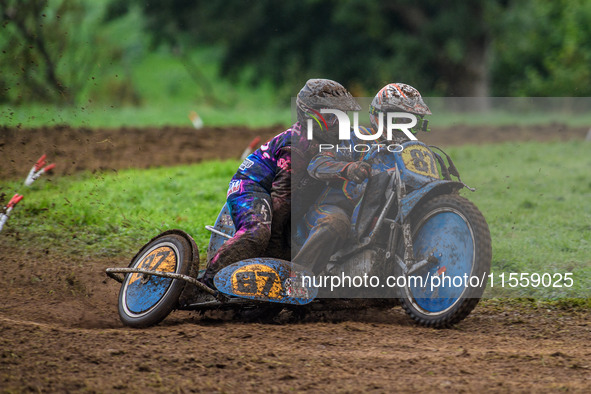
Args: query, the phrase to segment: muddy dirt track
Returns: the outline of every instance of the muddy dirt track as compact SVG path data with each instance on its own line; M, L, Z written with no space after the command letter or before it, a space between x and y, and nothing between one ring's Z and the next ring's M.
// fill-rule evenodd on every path
M282 392L293 391L382 392L465 391L520 392L589 391L591 384L591 316L590 312L487 301L453 329L437 330L418 327L411 323L400 308L354 312L314 313L297 322L283 314L274 324L244 323L224 314L201 316L187 312L175 312L157 327L140 330L124 328L117 318L118 284L104 277L105 267L127 265L129 256L105 259L56 255L50 250L26 249L13 238L0 233L0 392ZM270 137L282 128L251 130L237 128L196 130L178 128L106 130L77 130L60 127L34 130L0 129L1 179L21 179L42 152L61 164L58 174L69 174L82 170L116 170L127 167L158 166L237 156L254 136ZM422 139L434 144L482 143L532 139L546 140L583 139L587 130L555 126L531 129L505 128L478 130L466 127L434 133ZM215 152L213 144L228 140L227 149Z
M86 170L115 170L132 167L141 168L195 163L203 160L237 158L254 138L259 136L263 142L284 130L283 126L268 127L260 129L250 129L242 127L211 127L198 130L187 127L133 128L98 130L60 126L31 129L9 128L0 126L0 179L19 179L24 177L35 162L42 154L47 154L49 160L59 163L55 170L56 175L64 175ZM444 128L433 127L431 133L421 133L420 138L425 143L436 145L480 144L510 141L560 141L585 138L588 128L582 127L569 127L559 124L539 126L503 126L499 127L463 126Z

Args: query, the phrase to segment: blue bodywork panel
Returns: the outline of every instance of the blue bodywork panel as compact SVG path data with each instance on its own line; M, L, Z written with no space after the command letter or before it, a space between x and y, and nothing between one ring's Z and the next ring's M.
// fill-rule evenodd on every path
M464 186L461 182L440 179L440 177L434 157L428 146L419 141L409 141L401 144L404 148L402 152L391 153L386 150L372 150L365 155L364 160L371 164L373 173L391 172L397 167L400 172L400 177L408 192L406 196L402 198L400 213L405 220L422 198L437 188L446 187L447 194L452 190L459 190ZM354 211L352 217L352 222L356 223L361 205L359 202Z
M402 198L400 210L402 217L405 218L410 214L412 210L422 198L426 196L430 192L436 188L445 187L451 188L453 190L459 189L464 186L460 183L455 181L441 180L436 180L430 182L419 189L413 191L409 193L403 198Z
M228 207L225 203L217 218L214 225L215 229L232 237L235 233L236 230L231 216ZM217 251L225 242L227 238L212 232L208 248L207 257L208 263L213 257Z

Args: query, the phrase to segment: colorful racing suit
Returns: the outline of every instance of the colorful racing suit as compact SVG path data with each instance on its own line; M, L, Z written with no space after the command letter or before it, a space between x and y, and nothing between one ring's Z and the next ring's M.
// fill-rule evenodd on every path
M300 123L296 122L291 128L271 139L245 159L230 182L227 194L227 203L236 231L235 235L221 246L209 263L204 276L204 281L210 285L217 271L235 262L249 258L266 256L286 259L290 259L290 222L292 206L291 196L292 178L292 140L297 146L298 163L308 163L314 149L311 142L306 139ZM307 172L305 168L295 171L299 175Z
M351 229L351 216L356 205L362 196L367 181L357 184L344 178L348 166L357 161L362 160L364 152L358 152L353 148L358 144L366 144L367 142L360 139L351 131L350 139L341 141L335 149L320 153L312 159L308 167L308 172L312 178L325 181L327 185L314 204L309 208L302 221L296 228L292 243L297 254L293 257L293 261L309 268L315 273L319 273L332 255L341 247L349 236ZM370 128L359 127L360 132L366 135L373 134Z

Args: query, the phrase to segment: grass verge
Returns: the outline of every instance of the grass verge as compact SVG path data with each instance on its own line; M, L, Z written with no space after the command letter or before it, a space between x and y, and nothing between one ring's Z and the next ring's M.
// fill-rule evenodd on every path
M26 197L15 210L3 235L13 236L19 240L37 247L52 248L60 252L76 254L80 253L109 256L131 253L159 232L172 228L178 228L191 233L204 253L208 240L208 233L203 226L212 224L224 203L228 182L238 165L236 161L210 162L198 165L140 170L133 169L109 173L83 174L51 180L40 180L30 188L24 188L15 182L2 183L2 191L18 191Z

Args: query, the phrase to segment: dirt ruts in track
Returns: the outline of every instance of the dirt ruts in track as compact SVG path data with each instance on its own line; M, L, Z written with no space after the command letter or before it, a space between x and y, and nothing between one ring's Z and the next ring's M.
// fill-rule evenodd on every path
M0 237L0 288L3 294L0 309L0 388L7 391L80 392L288 392L296 391L331 392L459 392L547 392L564 391L585 392L591 385L591 316L588 311L556 309L530 304L500 304L490 301L478 306L472 314L453 329L437 330L415 326L398 306L389 310L371 309L360 311L314 313L300 321L293 321L288 316L277 324L243 323L223 314L202 316L189 312L174 312L158 326L140 330L123 327L117 316L118 284L104 276L105 267L127 265L127 258L94 259L83 256L58 256L47 250L24 250L5 237Z
M263 142L285 130L285 126L276 126L254 129L237 126L231 127L210 127L199 130L186 127L165 127L105 129L74 128L66 126L45 127L32 129L0 127L0 179L23 179L37 159L43 154L47 154L49 161L57 163L55 175L66 175L81 171L110 171L125 168L142 168L194 163L205 160L237 158L255 137L260 136ZM492 127L459 125L445 128L433 127L431 132L419 134L419 138L426 143L444 146L448 145L494 143L508 141L551 141L586 138L587 128L575 128L557 124L540 126L508 126Z
M49 160L57 163L55 174L66 175L85 170L92 171L101 170L105 171L118 170L124 168L143 168L193 163L213 159L237 158L255 137L260 136L263 141L284 130L281 126L256 129L241 127L212 127L199 130L179 127L102 129L74 128L62 126L31 129L0 128L0 179L25 177L31 167L42 154L47 154Z

